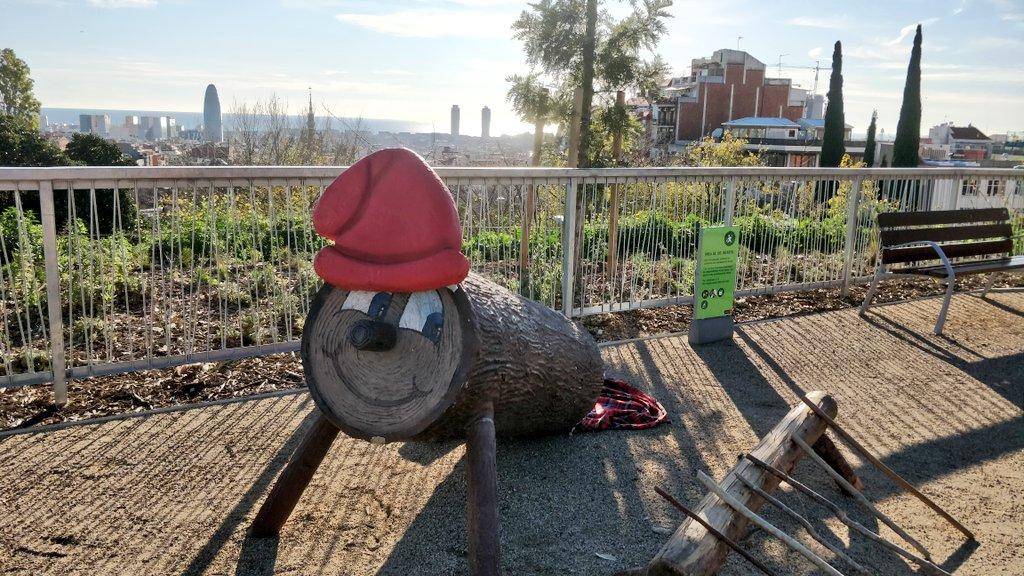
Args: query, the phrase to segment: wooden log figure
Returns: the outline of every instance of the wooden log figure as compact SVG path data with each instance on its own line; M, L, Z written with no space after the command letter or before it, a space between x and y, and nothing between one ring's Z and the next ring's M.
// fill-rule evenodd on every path
M472 273L459 286L409 294L349 292L326 285L316 297L304 328L302 354L308 387L318 407L329 420L350 436L376 441L427 440L460 437L484 405L493 404L495 432L501 437L566 432L592 407L602 385L603 364L595 343L586 331L549 308L522 297Z
M320 414L308 437L301 443L253 522L255 535L275 535L287 519L338 431L377 443L466 438L470 566L474 575L499 574L495 437L567 433L592 408L603 384L603 361L590 333L552 310L467 271L468 262L458 249L461 238L455 206L446 187L419 156L406 149L391 149L371 154L347 170L326 189L313 214L316 231L335 242L319 253L313 265L327 284L317 293L304 325L301 352L307 384Z

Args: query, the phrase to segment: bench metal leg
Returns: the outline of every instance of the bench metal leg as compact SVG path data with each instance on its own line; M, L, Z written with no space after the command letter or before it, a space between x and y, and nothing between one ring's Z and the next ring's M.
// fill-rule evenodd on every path
M955 276L951 275L947 280L947 288L941 309L933 332L937 335L941 335L943 327L947 314L950 302L954 292L955 286Z
M997 278L999 274L998 272L994 272L990 274L990 277L981 295L982 297L986 296L988 292L992 289Z
M877 292L878 284L881 276L884 271L884 265L880 265L876 269L874 276L864 300L860 308L859 314L864 315L868 310L873 299Z

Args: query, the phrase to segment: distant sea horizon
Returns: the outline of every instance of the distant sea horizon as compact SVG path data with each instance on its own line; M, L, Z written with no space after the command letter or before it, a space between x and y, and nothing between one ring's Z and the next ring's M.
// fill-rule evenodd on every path
M203 124L203 112L107 109L42 107L41 114L51 124L71 124L78 125L80 114L107 114L110 118L111 126L120 126L124 124L124 117L129 115L144 116L167 116L175 118L178 128L193 129ZM369 132L392 132L431 133L431 124L392 119L364 118L340 118L330 118L333 127L343 129L353 127L358 122L362 130ZM222 123L226 131L232 129L232 113L222 113ZM297 126L305 122L305 115L289 114ZM317 116L318 121L326 121L329 117Z

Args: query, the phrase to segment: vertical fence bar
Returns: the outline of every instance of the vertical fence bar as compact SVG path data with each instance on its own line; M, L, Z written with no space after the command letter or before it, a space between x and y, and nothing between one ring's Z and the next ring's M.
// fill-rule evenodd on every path
M563 248L562 275L562 312L567 317L571 317L573 308L574 273L575 263L575 247L576 239L575 235L576 205L576 178L571 178L564 189L566 194L564 208L562 240Z
M60 407L67 403L67 388L63 325L60 288L60 274L58 259L55 214L52 181L41 181L39 186L40 202L40 213L43 232L44 258L51 357L52 382L55 406Z
M724 226L731 226L733 222L733 218L735 210L736 188L737 179L734 175L730 180L726 190L724 211L723 216Z
M619 183L616 178L616 182L611 185L610 190L611 197L609 209L608 232L608 250L606 268L606 277L612 278L617 265L618 239L618 227L620 204L620 189L624 187L624 184Z
M854 251L857 235L858 221L857 214L858 214L862 183L862 177L856 177L853 181L850 192L847 196L847 213L845 247L843 265L843 272L841 294L843 298L848 297Z

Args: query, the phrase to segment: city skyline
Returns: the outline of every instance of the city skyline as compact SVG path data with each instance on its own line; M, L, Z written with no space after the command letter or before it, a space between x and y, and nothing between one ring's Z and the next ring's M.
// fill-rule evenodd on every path
M308 88L336 116L404 120L446 131L453 103L474 114L463 114L461 132L479 135L481 107L491 109L491 134L528 132L530 127L515 117L505 99L507 75L528 71L519 43L511 38L510 26L526 4L501 0L420 1L415 3L314 0L266 1L247 11L223 4L205 5L203 20L195 19L195 2L147 0L0 0L9 15L0 25L5 42L31 65L37 95L45 107L202 111L202 86L217 84L225 114L238 102L264 99L276 93L295 115L304 111ZM690 60L723 48L740 48L766 63L769 76L779 76L778 61L782 56L782 76L811 89L815 59L827 68L832 41L843 40L846 115L855 132L864 133L872 109L879 109L879 126L890 136L895 130L914 23L924 24L923 129L945 121L976 125L988 134L1024 129L1024 67L1013 59L1024 46L1024 4L995 0L892 3L866 10L836 2L824 3L813 16L796 2L782 2L769 8L728 2L711 5L683 0L674 3L668 34L658 49L676 75L687 74ZM155 42L145 26L132 25L157 16L171 32ZM116 29L118 42L83 41L91 36L107 37ZM828 70L821 70L817 93L826 90ZM613 13L629 5L607 4Z

